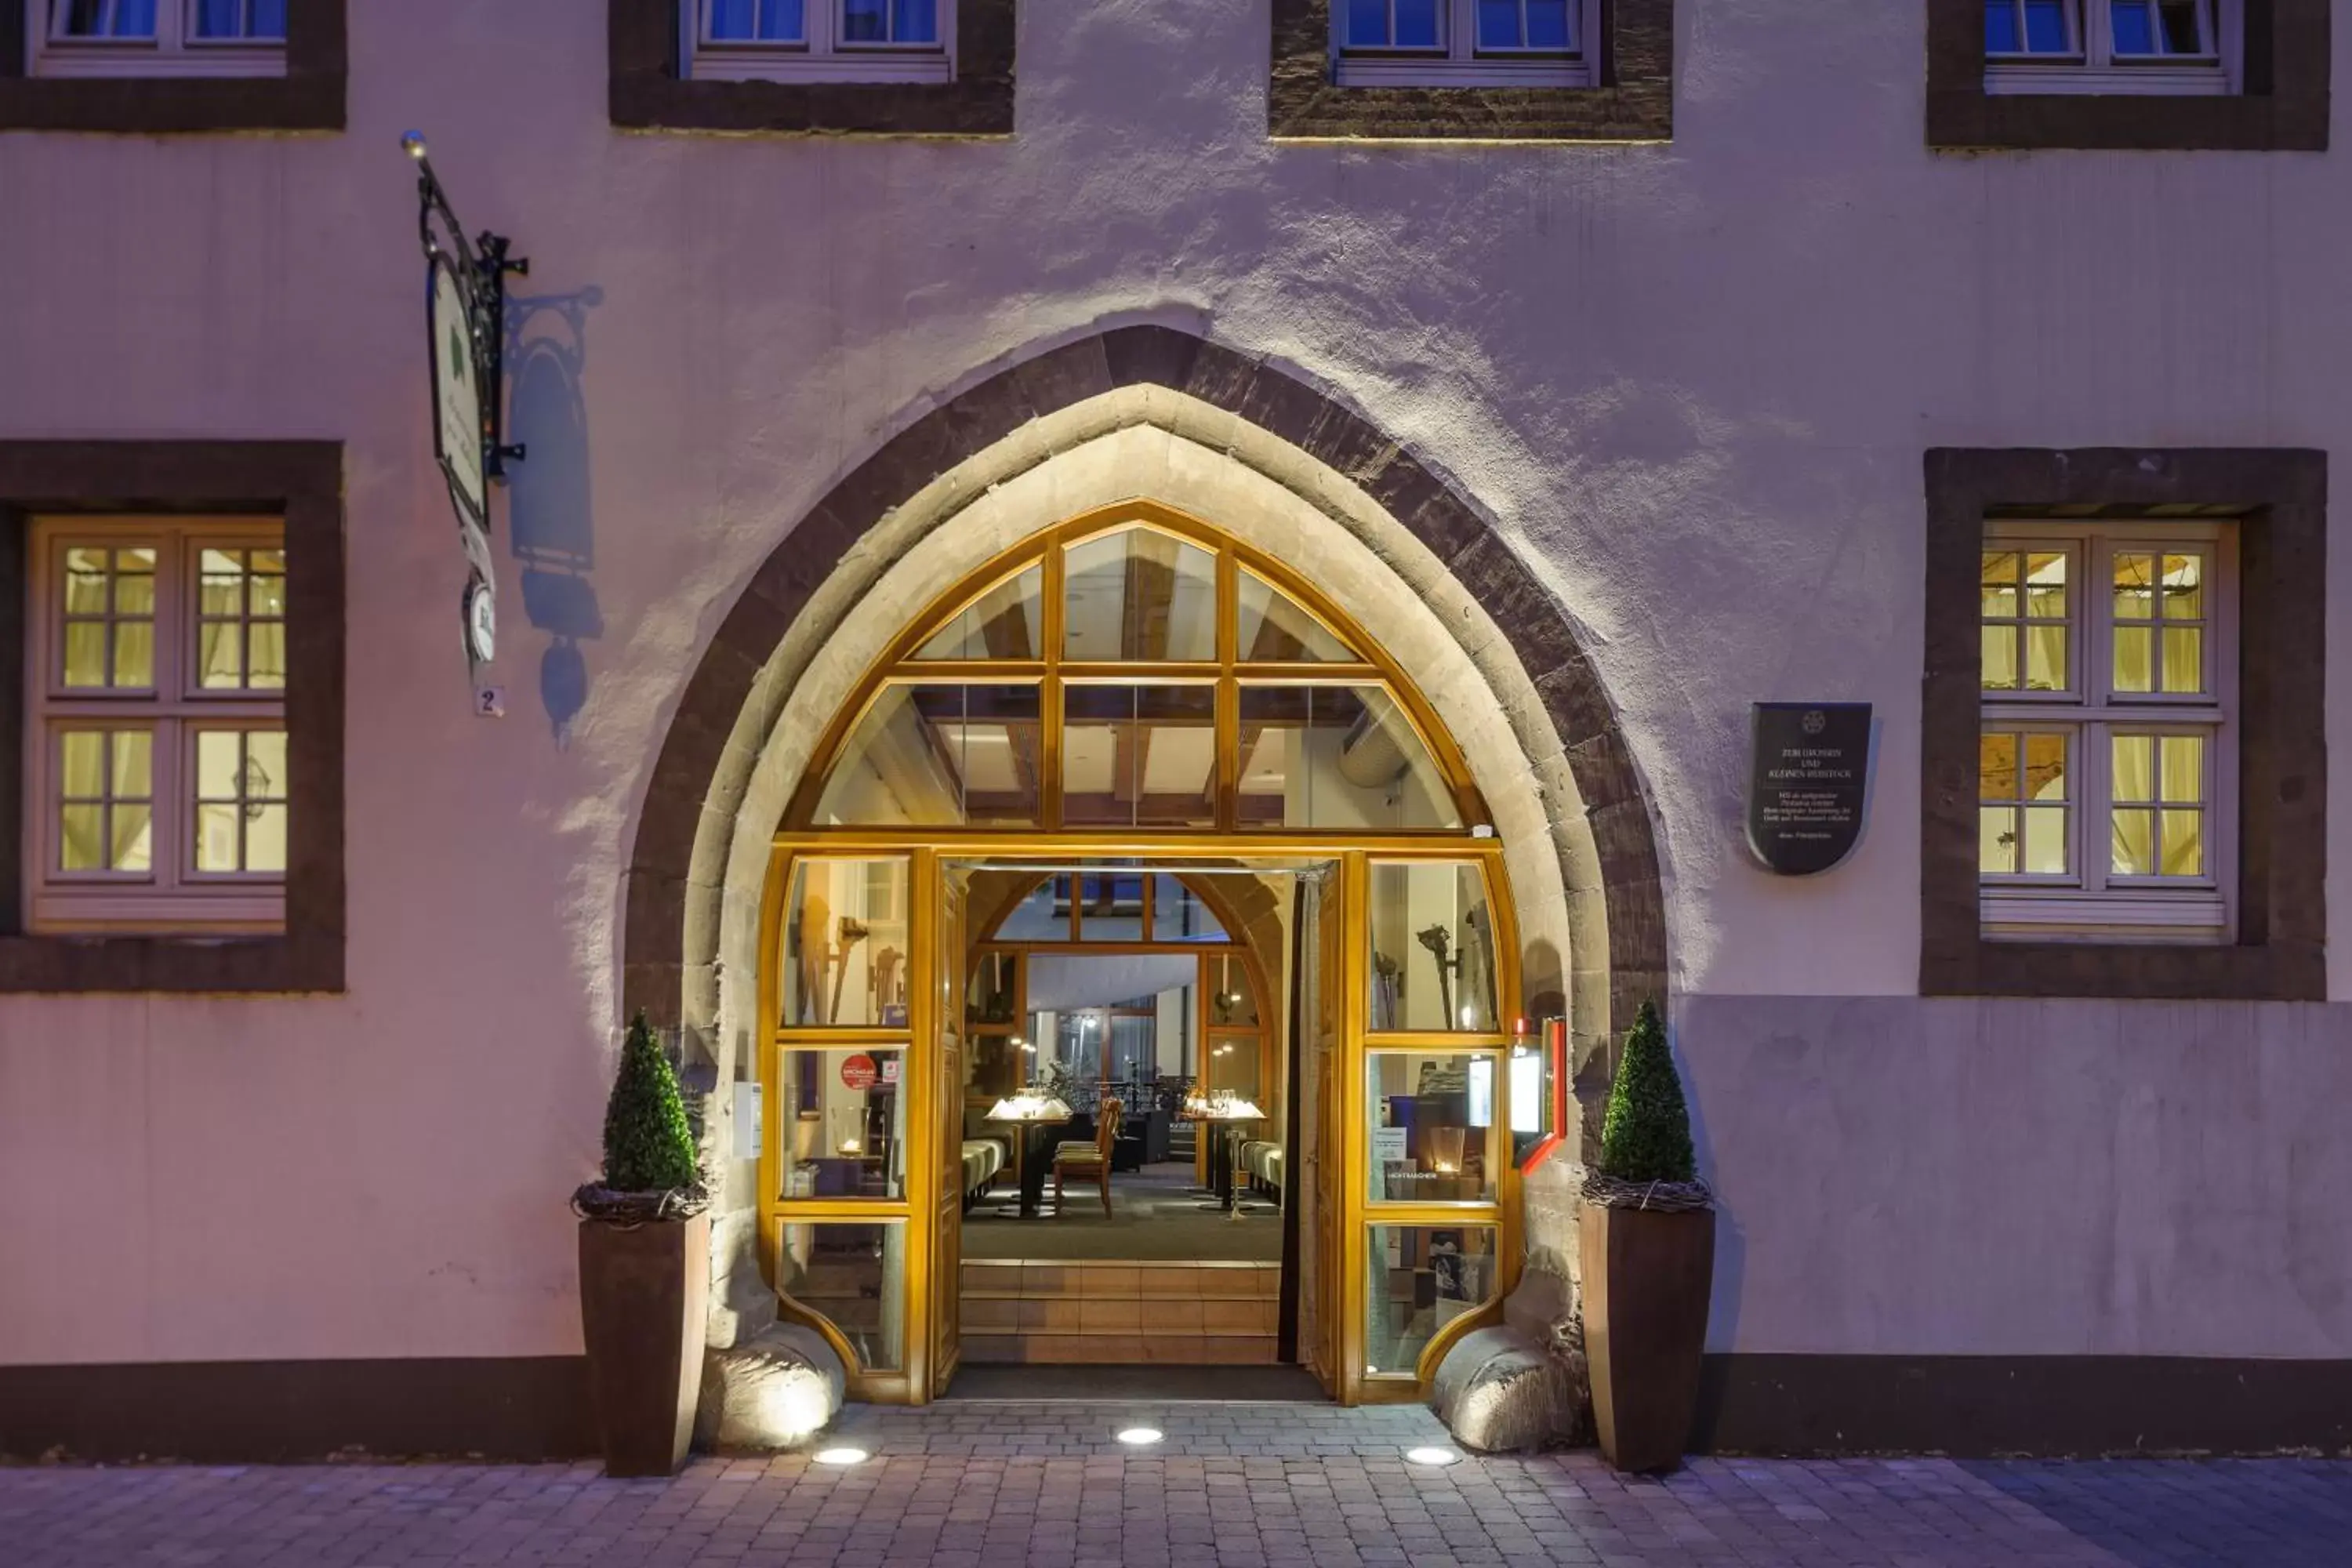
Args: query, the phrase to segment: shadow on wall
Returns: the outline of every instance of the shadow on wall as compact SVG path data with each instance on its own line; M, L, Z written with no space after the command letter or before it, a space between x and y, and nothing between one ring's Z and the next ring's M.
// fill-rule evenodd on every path
M594 536L588 432L583 385L587 311L602 303L602 289L593 286L569 294L508 298L506 309L506 361L510 378L509 438L527 446L528 458L510 468L509 516L512 552L520 565L523 612L530 626L550 636L540 664L540 699L558 746L567 744L572 723L586 703L591 678L580 644L601 637L604 626L593 584Z

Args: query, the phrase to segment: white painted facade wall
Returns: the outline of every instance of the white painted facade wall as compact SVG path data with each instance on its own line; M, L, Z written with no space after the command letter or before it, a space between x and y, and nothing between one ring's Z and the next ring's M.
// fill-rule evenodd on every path
M0 1363L565 1353L579 1347L568 1191L593 1171L615 1027L620 872L667 719L701 647L753 569L832 483L914 416L1011 356L1127 320L1181 323L1325 384L1487 508L1583 629L1651 794L1666 879L1680 1048L1725 1221L1713 1344L1744 1351L2352 1355L2352 770L2335 780L2329 1006L1916 1001L1923 448L1944 445L2352 446L2351 154L1931 154L1922 146L1922 7L1877 0L1682 0L1674 144L1639 147L1275 146L1265 139L1265 0L1030 0L1022 7L1017 136L982 143L631 135L607 124L604 6L583 0L353 0L347 134L167 139L0 133L0 437L323 437L345 442L349 540L349 994L331 999L0 998ZM463 571L429 447L412 175L396 137L422 125L467 222L510 234L533 268L519 293L572 302L531 318L511 434L530 443L500 536L508 720L470 716L453 612ZM1767 877L1741 847L1748 703L1800 697L1873 701L1883 721L1871 826L1851 863L1810 883ZM2329 732L2352 733L2352 628L2331 628ZM577 582L522 593L515 548ZM2352 549L2336 549L2329 597L2352 605ZM2352 81L2352 28L2338 28L2336 79Z

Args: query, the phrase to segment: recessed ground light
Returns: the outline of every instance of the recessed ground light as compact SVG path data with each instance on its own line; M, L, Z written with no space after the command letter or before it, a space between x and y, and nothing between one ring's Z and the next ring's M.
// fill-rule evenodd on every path
M1139 1447L1155 1444L1162 1441L1163 1434L1160 1429L1145 1426L1135 1426L1119 1431L1117 1435L1117 1440L1125 1445Z
M1456 1462L1461 1457L1457 1452L1449 1448L1434 1447L1419 1447L1407 1451L1405 1457L1409 1462L1425 1466L1446 1466Z
M841 1467L852 1466L866 1461L869 1457L868 1451L854 1447L838 1447L819 1450L814 1457L815 1462L824 1465Z

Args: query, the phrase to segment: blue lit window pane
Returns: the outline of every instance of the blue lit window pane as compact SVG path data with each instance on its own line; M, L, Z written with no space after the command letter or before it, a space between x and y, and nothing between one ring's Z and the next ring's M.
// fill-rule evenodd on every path
M1530 48L1565 50L1575 47L1571 0L1528 0L1525 6L1527 40Z
M706 0L707 37L715 41L750 40L756 37L759 6L756 0Z
M253 0L248 37L268 39L283 39L286 36L286 0Z
M801 42L805 40L803 0L763 0L761 19L761 38L771 41Z
M887 42L887 0L844 0L842 36L845 41L855 43Z
M1396 44L1402 47L1435 47L1442 42L1442 0L1395 0Z
M155 36L155 0L119 0L110 8L104 0L58 0L54 9L55 36L83 38L108 37L142 38Z
M2027 47L2033 53L2065 53L2068 48L2066 19L2062 0L2027 0L2026 8Z
M2147 0L2112 0L2111 21L2115 52L2119 55L2144 55L2158 52L2151 15L2152 7Z
M245 35L242 0L200 0L194 10L194 33L197 37L209 39L237 38Z
M708 37L715 42L803 43L803 0L707 0Z
M895 41L910 44L938 43L937 10L936 0L896 0L893 21Z
M1484 49L1515 49L1522 47L1525 41L1520 35L1520 18L1518 0L1479 0L1477 14L1477 45Z
M1986 0L1986 33L1985 48L1988 55L2013 54L2021 50L2021 40L2013 0Z
M1389 45L1387 0L1349 0L1347 15L1346 42L1349 47L1381 47Z

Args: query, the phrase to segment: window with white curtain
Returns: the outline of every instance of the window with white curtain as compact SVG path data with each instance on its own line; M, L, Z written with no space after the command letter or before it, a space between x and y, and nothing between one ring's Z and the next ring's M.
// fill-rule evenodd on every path
M1996 92L2211 94L2235 92L2242 26L2241 0L1985 0L1986 88Z
M290 804L285 703L288 658L286 553L276 519L37 518L32 533L26 852L35 931L250 932L283 929Z
M285 74L288 0L33 0L27 7L28 55L37 76L267 76Z
M706 79L869 82L929 82L952 80L955 0L683 0L680 8L688 76Z
M1331 0L1336 79L1340 85L1537 86L1588 86L1597 84L1601 0Z
M2001 521L1988 525L1979 586L1981 717L1979 776L1979 867L1988 935L2228 941L2236 831L2234 795L2235 616L2232 536L2221 525L2143 521L2106 523Z

